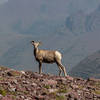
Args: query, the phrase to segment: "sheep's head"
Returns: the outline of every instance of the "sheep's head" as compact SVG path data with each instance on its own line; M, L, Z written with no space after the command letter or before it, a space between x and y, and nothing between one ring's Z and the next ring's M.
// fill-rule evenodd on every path
M41 42L39 42L31 41L31 43L36 49L40 44L41 46Z

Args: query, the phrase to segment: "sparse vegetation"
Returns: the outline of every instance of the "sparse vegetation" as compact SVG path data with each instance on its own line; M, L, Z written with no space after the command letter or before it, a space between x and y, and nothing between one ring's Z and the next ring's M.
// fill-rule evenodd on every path
M69 91L69 90L62 88L64 89L60 89L59 88L58 93L68 93Z
M94 92L95 94L100 95L100 90L95 90Z
M4 96L6 96L7 93L6 90L1 87L0 88L0 94Z
M50 89L50 85L45 85L44 88L49 89Z
M66 100L65 96L61 95L60 96L56 96L56 100Z

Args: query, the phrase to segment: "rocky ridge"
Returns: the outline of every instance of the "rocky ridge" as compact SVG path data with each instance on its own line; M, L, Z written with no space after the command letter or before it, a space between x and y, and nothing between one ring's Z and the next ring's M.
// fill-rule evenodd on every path
M74 78L69 76L67 77L62 77L46 74L39 74L34 72L28 71L20 71L14 70L6 67L2 67L1 65L0 70L0 100L100 100L100 80L98 79L90 78L86 80L82 79L83 78L78 78L74 77Z

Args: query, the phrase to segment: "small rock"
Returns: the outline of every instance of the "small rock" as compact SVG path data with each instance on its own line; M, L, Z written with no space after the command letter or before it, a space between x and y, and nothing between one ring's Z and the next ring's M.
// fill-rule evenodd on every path
M100 82L100 79L90 78L89 77L87 81L89 81Z
M74 89L78 89L79 87L80 86L76 85L71 84L71 88Z
M20 76L21 74L19 71L11 70L7 72L7 75L10 76Z
M94 97L100 99L100 95L94 95Z
M10 96L6 96L1 99L3 100L13 100Z
M46 85L56 85L57 83L57 81L51 79L49 80L45 80L42 82Z
M71 98L67 100L80 100L77 93L76 92L72 92L68 94L68 98Z
M2 98L4 96L0 94L0 98Z
M23 99L26 97L23 96L19 96Z
M53 93L57 91L57 89L48 89L49 93Z
M33 84L31 85L36 87L38 85L35 83L31 83Z
M23 81L23 84L29 84L31 82L27 81Z
M21 71L21 73L25 75L25 71Z
M89 92L90 91L86 88L83 88L84 93L85 92Z
M16 88L12 87L13 88L9 88L7 89L11 92L15 92L16 90Z
M18 84L17 80L14 80L12 81L16 84Z
M71 77L67 75L66 78L69 80L73 81L73 77Z
M44 75L37 73L32 73L31 76L32 77L37 79L38 78L42 77Z
M91 99L95 96L94 95L88 92L85 92L84 95L86 99Z
M35 99L38 100L45 100L45 97L40 95L39 96L35 96Z
M23 99L26 100L33 100L29 97L25 98L27 99Z
M26 100L31 100L29 99L23 99Z
M61 83L66 84L66 81L67 79L63 77L59 78L56 79L58 83Z
M95 87L88 85L87 84L87 89L91 90L89 89L94 90L95 90Z

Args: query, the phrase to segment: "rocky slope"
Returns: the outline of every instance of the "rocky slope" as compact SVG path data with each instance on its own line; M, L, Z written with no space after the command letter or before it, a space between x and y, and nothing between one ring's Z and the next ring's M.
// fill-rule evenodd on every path
M0 67L0 100L100 100L100 81L99 79L95 79L91 78L87 80L84 80L80 78L74 78L67 76L69 77L62 77L50 75L34 73L30 71L25 71L27 72L22 71L18 71L4 67Z

